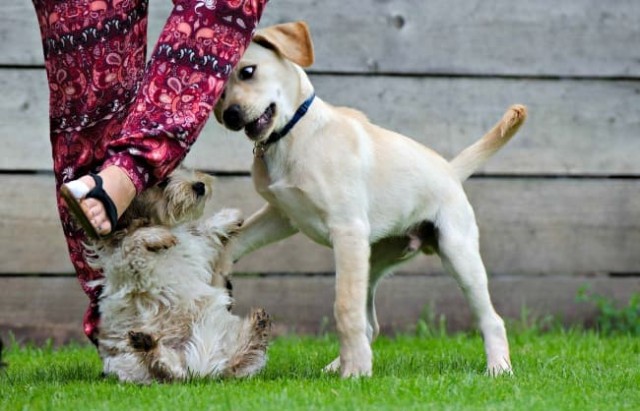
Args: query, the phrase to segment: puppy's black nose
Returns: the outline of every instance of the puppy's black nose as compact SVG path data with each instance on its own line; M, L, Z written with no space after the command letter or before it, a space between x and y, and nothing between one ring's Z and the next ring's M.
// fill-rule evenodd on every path
M236 104L229 106L224 112L223 115L223 121L226 126L230 129L236 131L240 130L244 126L242 118L242 114L240 106Z
M192 184L192 187L197 196L201 196L205 194L205 184L201 182L197 182Z

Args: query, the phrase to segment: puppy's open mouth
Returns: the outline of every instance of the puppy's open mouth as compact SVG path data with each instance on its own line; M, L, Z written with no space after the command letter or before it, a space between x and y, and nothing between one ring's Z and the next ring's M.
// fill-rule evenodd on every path
M270 126L275 115L276 111L276 107L275 103L271 103L263 113L255 120L251 122L246 124L245 129L245 133L251 140L255 140L259 139Z

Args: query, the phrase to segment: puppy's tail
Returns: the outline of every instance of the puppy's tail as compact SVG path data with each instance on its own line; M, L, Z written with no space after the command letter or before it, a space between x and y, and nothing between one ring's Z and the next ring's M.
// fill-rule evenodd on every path
M527 108L523 105L512 105L503 116L499 122L478 141L465 149L454 158L450 163L454 170L460 181L464 181L495 153L513 137L525 120L527 116Z

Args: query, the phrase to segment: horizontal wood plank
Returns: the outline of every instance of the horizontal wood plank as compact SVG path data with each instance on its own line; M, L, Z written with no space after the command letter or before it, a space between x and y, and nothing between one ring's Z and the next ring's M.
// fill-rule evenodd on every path
M605 272L640 273L640 195L640 180L538 179L500 179L484 178L471 180L465 185L471 201L475 208L481 234L481 248L488 272L502 274L571 274ZM41 175L0 175L0 273L67 273L72 271L55 209L52 177ZM332 252L299 235L257 251L240 261L236 268L238 272L268 273L279 272L333 272ZM214 200L208 209L208 214L224 206L240 208L247 216L259 208L263 202L254 191L249 177L219 177ZM442 268L437 257L420 256L403 267L399 271L419 273L442 273Z
M19 341L33 340L41 342L51 338L56 344L72 340L85 341L80 322L89 301L74 278L9 278L0 276L0 335L12 332ZM592 304L575 301L580 287L588 286L589 290L624 305L633 293L640 291L640 278L574 277L505 277L491 278L490 288L495 308L509 323L522 320L522 313L525 308L530 322L553 316L561 320L564 324L573 325L592 322L597 312ZM233 311L239 315L246 315L252 307L263 307L273 317L275 335L290 333L317 334L335 331L332 310L334 295L334 278L322 276L274 276L263 278L236 276L233 281L236 304ZM376 304L382 333L388 335L414 331L419 320L439 319L444 316L448 330L452 331L473 329L473 322L469 308L454 280L448 277L396 276L384 280L377 291Z
M449 2L430 0L387 0L383 1L335 0L278 0L268 4L260 26L265 26L285 21L306 20L312 29L316 51L315 71L360 72L430 73L568 76L640 76L640 49L633 46L640 43L640 3L634 0L620 0L613 2L586 0L561 2L545 0L515 4L506 0L483 2L472 0L458 0L453 8ZM31 2L20 0L4 5L0 21L0 40L4 46L0 58L0 65L42 65L42 56L39 33ZM149 38L155 41L172 5L169 0L151 2Z
M529 105L530 117L515 139L479 171L486 173L572 175L640 175L638 125L640 121L640 82L630 81L513 80L503 79L470 79L333 76L311 76L320 97L334 104L351 106L362 110L376 123L414 138L450 158L477 139L498 120L508 106L517 102ZM50 170L52 166L48 132L48 91L43 70L24 70L6 69L0 71L0 137L3 142L0 169L21 170ZM187 158L188 164L200 169L228 172L248 172L251 161L251 144L242 133L230 133L211 119Z

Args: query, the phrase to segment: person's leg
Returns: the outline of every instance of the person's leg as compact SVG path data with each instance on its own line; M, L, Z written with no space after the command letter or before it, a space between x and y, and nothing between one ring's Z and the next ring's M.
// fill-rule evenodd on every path
M120 136L108 144L109 154L100 173L104 181L104 190L114 201L118 216L122 214L135 194L126 183L130 181L138 192L164 178L182 161L197 137L224 88L227 78L249 44L267 0L221 0L213 1L191 0L174 0L175 6L161 34L148 66L141 86L122 129ZM109 233L113 222L109 219L103 202L90 198L81 201L83 212L100 235ZM90 177L83 177L84 190L79 190L75 196L79 198L96 184Z
M81 286L90 299L90 306L84 318L84 332L95 342L98 319L97 303L100 290L90 286L91 281L101 278L101 274L87 264L83 243L86 239L84 233L73 224L68 210L60 196L60 188L63 184L97 169L107 156L108 143L120 134L122 123L135 96L144 72L146 47L147 0L127 1L112 5L100 1L74 0L61 1L47 0L33 0L42 36L46 70L50 91L50 133L59 212L71 259Z

